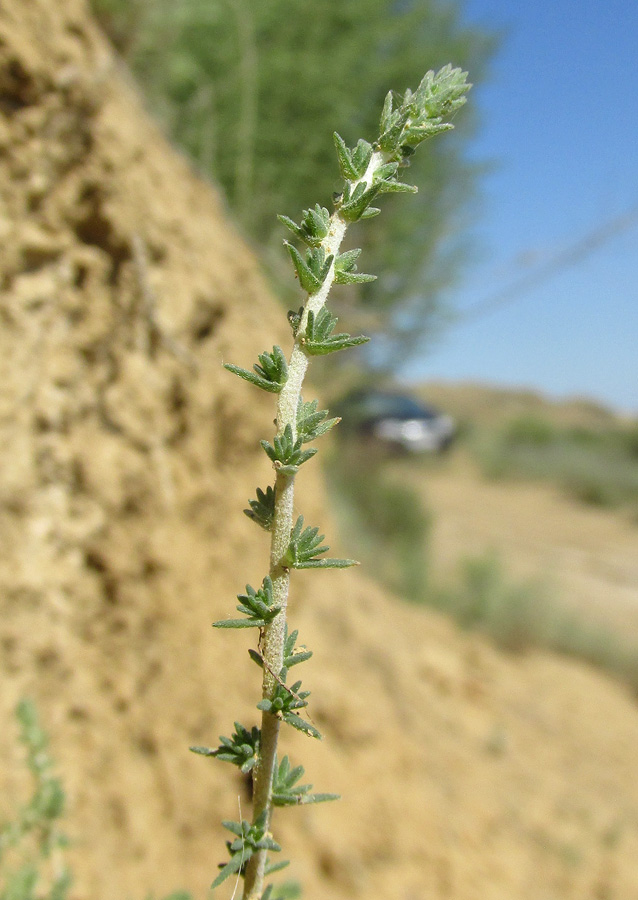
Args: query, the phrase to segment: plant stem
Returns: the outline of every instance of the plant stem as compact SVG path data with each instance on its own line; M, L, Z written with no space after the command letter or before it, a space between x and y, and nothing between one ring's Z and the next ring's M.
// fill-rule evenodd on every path
M262 698L269 699L276 688L282 667L286 626L286 613L289 589L290 571L281 561L288 547L293 526L294 477L277 471L269 573L272 581L274 603L282 609L272 622L263 628L260 643L263 660ZM300 339L307 324L309 310L316 315L323 307L335 280L334 262L319 291L308 296L288 365L288 378L280 394L277 409L277 434L282 435L287 425L291 426L294 439L297 433L297 410L309 361ZM253 824L267 809L269 825L272 812L271 788L275 769L280 719L265 710L262 714L260 757L253 774ZM246 866L243 900L259 900L262 894L267 851L262 849L253 855ZM331 216L329 232L322 244L327 257L332 254L336 258L349 223L336 212ZM375 152L361 181L371 185L375 171L387 161L383 153Z

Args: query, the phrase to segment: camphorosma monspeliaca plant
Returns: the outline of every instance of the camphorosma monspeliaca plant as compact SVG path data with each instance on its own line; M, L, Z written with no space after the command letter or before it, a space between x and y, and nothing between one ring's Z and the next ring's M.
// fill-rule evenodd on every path
M336 332L337 320L325 306L332 285L362 283L375 277L357 271L358 249L339 253L348 225L375 216L381 211L373 205L384 193L415 192L418 188L400 181L400 175L417 146L425 139L452 128L448 118L466 101L467 74L448 65L436 73L428 71L415 92L408 90L402 98L388 92L381 115L379 134L373 144L361 139L351 150L336 132L334 138L340 171L344 181L342 190L333 196L333 213L318 205L303 212L300 225L285 216L278 216L299 244L284 242L305 297L301 308L288 314L293 344L288 360L279 345L260 355L252 371L226 363L225 368L262 390L277 395L276 432L272 442L260 441L275 470L275 483L264 490L258 489L245 514L271 535L270 569L258 590L248 585L245 594L238 595L240 617L214 622L216 628L257 628L260 637L250 655L262 670L261 726L246 727L236 722L232 738L222 737L218 748L193 747L195 751L237 765L243 774L251 773L253 784L252 821L223 822L233 837L227 843L230 859L221 865L213 889L231 876L244 879L243 900L274 900L273 885L264 886L265 877L286 865L272 856L281 849L271 835L272 808L337 799L335 794L311 794L311 786L298 783L304 772L301 766L291 767L287 756L277 760L278 737L282 722L316 739L321 734L304 715L309 695L299 679L289 684L289 670L310 657L310 651L296 648L297 631L288 632L286 618L291 570L343 568L356 564L353 560L330 558L318 528L305 525L303 517L293 518L294 481L300 467L318 452L311 444L339 422L314 401L304 401L300 393L310 359L363 344L368 338Z

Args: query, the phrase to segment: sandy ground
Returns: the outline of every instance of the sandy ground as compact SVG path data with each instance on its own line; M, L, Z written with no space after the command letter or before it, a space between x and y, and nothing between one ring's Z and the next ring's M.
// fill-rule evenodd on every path
M23 766L11 709L24 694L35 697L68 793L69 860L76 875L71 900L160 897L181 886L203 898L225 852L221 823L249 805L245 783L224 765L188 753L189 744L213 744L238 721L256 723L259 674L245 652L257 636L213 631L211 621L234 613L236 594L262 578L267 551L262 534L241 512L258 483L263 488L273 475L257 441L272 436L272 405L221 369L222 359L248 366L264 347L291 337L282 311L264 287L256 262L229 222L219 197L197 179L149 120L81 0L5 0L0 7L0 270L0 809L2 822L24 797ZM343 793L341 803L281 811L272 827L308 900L634 900L638 895L638 708L629 691L589 667L541 653L510 657L439 616L401 604L356 572L318 573L295 579L291 624L315 653L302 674L322 743L285 729L283 751L305 765L317 790ZM441 512L441 539L469 544L463 495L489 504L489 489L463 482L439 489L450 498L449 527ZM332 534L314 460L297 508ZM496 540L485 525L482 541Z
M552 485L489 480L482 477L477 468L464 454L458 453L447 465L428 467L419 483L425 502L434 514L431 551L435 573L443 577L449 576L460 558L495 553L502 561L506 571L516 576L538 579L546 584L559 601L581 611L593 620L613 626L638 638L638 527L629 517L617 512L587 506L571 499Z

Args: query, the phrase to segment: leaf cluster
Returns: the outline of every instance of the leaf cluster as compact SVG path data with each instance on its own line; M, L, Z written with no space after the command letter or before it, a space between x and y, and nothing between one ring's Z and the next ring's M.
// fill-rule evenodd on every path
M340 350L345 349L366 343L370 339L362 335L354 337L345 333L332 334L339 319L331 315L328 308L324 307L315 315L312 311L308 311L307 324L304 335L300 338L300 342L305 352L310 355L325 355Z
M267 831L267 813L265 809L253 825L244 819L240 822L228 821L223 821L222 825L234 835L236 839L225 842L231 858L227 864L220 864L220 873L210 886L213 890L234 873L244 874L246 864L256 851L265 850L279 852L281 848L270 836ZM277 868L283 867L280 863ZM275 871L274 867L269 871Z
M467 101L465 95L471 86L467 81L467 73L450 65L446 65L436 73L431 70L427 72L414 93L408 88L399 105L395 106L393 91L387 93L380 121L380 134L377 144L380 149L398 159L404 159L411 156L417 146L428 137L452 128L451 123L443 121Z
M283 559L283 563L290 568L300 569L321 568L345 568L359 564L354 560L322 557L330 548L322 543L326 535L319 534L319 527L304 527L304 516L299 516L291 533L289 545Z
M275 345L272 352L264 352L258 356L259 363L253 365L253 372L231 364L224 364L224 368L265 391L272 393L279 393L286 382L288 375L286 359L280 347Z
M334 254L326 255L324 248L320 245L310 247L303 257L293 244L283 241L289 253L301 287L310 295L317 293L321 288L328 275L334 259Z
M235 609L244 614L245 618L220 620L213 623L213 627L220 628L230 628L237 629L242 628L257 627L261 628L270 623L281 612L281 606L275 605L273 594L273 585L270 577L266 576L263 580L261 588L256 591L250 585L246 585L246 594L236 595L240 602Z
M264 493L259 487L256 491L257 498L253 500L248 500L250 509L244 509L244 514L267 531L271 530L274 515L275 501L275 491L273 487L269 485Z
M262 699L257 705L258 709L271 714L279 718L296 729L314 738L321 739L321 734L313 725L300 717L295 711L308 707L307 697L310 696L310 691L301 691L301 679L289 687L283 683L287 670L284 667L271 697Z
M329 418L328 410L318 410L318 400L309 401L305 403L300 396L297 412L297 435L302 444L314 440L330 431L341 419L337 417Z
M316 448L302 449L304 441L301 436L294 439L291 425L287 423L282 434L275 437L272 445L266 440L259 441L262 447L278 471L286 475L294 475L302 464L314 456L317 452Z
M215 749L198 746L189 747L191 751L200 755L217 758L237 766L243 774L248 774L254 767L258 760L260 744L260 729L254 725L250 731L239 723L235 722L235 732L230 739L220 735L220 746Z
M284 756L283 760L275 769L272 792L273 805L279 807L318 803L339 799L339 795L330 793L311 794L312 784L296 784L305 773L303 766L291 767L288 757Z
M330 225L330 214L328 210L316 204L314 209L303 210L301 225L297 225L293 220L286 216L282 215L278 216L279 221L287 227L294 235L305 243L308 247L318 247L328 234Z

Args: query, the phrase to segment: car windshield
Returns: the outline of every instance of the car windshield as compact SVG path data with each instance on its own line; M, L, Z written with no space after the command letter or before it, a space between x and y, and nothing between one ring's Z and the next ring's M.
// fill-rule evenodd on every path
M404 395L382 394L374 394L365 398L361 405L362 410L366 416L374 418L427 419L435 418L436 413L422 406L412 398Z

